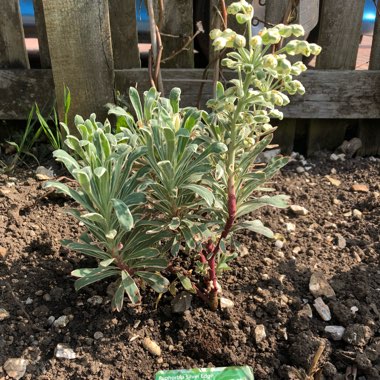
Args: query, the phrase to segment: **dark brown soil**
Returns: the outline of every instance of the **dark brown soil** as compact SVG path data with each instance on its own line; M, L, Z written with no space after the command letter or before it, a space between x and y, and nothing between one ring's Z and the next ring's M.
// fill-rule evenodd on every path
M193 299L191 309L180 316L171 313L170 294L164 295L155 310L155 295L147 289L144 295L144 304L138 308L125 307L121 313L112 313L106 283L97 284L75 293L70 271L92 262L61 246L60 239L78 237L82 228L65 214L66 209L75 205L63 198L43 197L45 193L31 171L19 171L12 177L0 176L0 307L10 312L10 317L0 322L0 366L9 358L23 357L30 361L24 379L58 380L77 379L153 379L157 370L213 366L248 365L253 367L257 379L303 379L312 366L312 362L321 344L325 347L318 363L321 379L343 379L347 371L356 372L359 379L380 379L380 270L379 266L380 184L380 161L360 158L334 163L322 154L318 159L308 160L312 167L307 173L298 174L295 168L301 164L294 161L276 177L273 187L291 196L291 203L303 206L310 212L305 216L296 216L289 210L265 209L256 215L286 239L282 248L276 247L274 242L248 233L240 237L250 253L237 259L231 272L225 274L221 282L225 296L235 302L235 308L211 312L197 299ZM332 314L332 321L324 322L313 307L314 298L308 288L311 273L323 271L336 293L336 299L324 299ZM78 358L71 360L54 358L54 349L58 343L67 343L75 352ZM326 325L338 325L347 328L343 340L334 341L323 332ZM143 337L150 337L160 345L163 355L158 358L147 352L142 345ZM65 316L71 319L67 326L59 329L50 325L47 318ZM255 327L261 324L265 326L266 338L258 344L255 340ZM370 190L364 193L351 191L354 182L366 184ZM101 304L91 305L87 300L95 294L103 298ZM329 175L341 181L339 188L331 184L324 176ZM309 303L313 311L312 319L305 315L305 303ZM295 223L295 232L287 232L286 223ZM362 213L362 217L349 214L355 209ZM94 339L95 332L102 332L103 338ZM7 376L0 368L0 380Z

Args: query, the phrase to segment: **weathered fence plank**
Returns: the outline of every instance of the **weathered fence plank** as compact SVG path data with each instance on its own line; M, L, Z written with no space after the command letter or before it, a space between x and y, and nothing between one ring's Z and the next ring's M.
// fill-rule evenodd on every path
M69 121L78 113L87 118L94 111L102 120L106 115L106 110L104 106L107 102L113 101L113 64L108 4L108 0L63 0L57 1L43 0L44 12L52 66L58 110L61 119L64 113L63 106L64 102L63 91L65 85L69 87L71 92L73 101L69 116Z
M331 119L380 119L380 71L357 71L317 70L304 73L300 78L306 89L306 95L291 97L291 103L283 110L286 118L308 119L312 118ZM50 70L0 70L0 119L24 119L34 101L33 99L36 95L36 101L42 105L50 101L54 96L52 74ZM162 69L164 84L168 90L175 86L182 87L182 106L195 105L197 101L199 87L202 82L203 69ZM138 87L141 92L150 87L149 77L147 69L115 70L115 88L126 95L130 86L135 86L138 82ZM202 99L203 104L212 94L212 79L205 83ZM226 78L231 77L228 72L224 72ZM78 100L73 94L73 104Z
M109 0L110 18L114 65L114 69L121 69L136 68L141 66L138 44L137 28L136 21L136 6L135 0Z
M47 37L45 20L43 8L42 0L33 0L34 6L36 24L38 40L39 44L39 50L41 66L43 68L51 68L51 65L49 49Z
M156 23L161 33L162 45L163 45L162 60L161 66L168 68L190 68L194 67L194 59L193 42L188 43L193 35L193 4L192 0L176 0L174 5L173 0L163 0L155 2L156 5L155 12ZM161 10L159 5L162 1L163 9ZM179 55L175 53L180 52Z
M316 69L335 69L339 70L355 68L360 38L360 31L365 0L348 1L346 0L337 0L331 1L325 0L322 4L321 16L319 30L318 44L322 46L322 52L317 58ZM309 128L307 153L310 154L320 149L334 149L339 146L344 139L346 131L346 123L340 123L335 120L314 121L311 119ZM346 108L350 108L350 101L349 99Z
M0 70L0 119L11 120L26 120L31 109L34 103L37 103L41 109L51 110L54 100L54 84L51 70L20 70Z
M17 0L1 0L0 5L0 69L5 68L29 68L29 62L25 45L24 34L20 10L19 1Z
M362 147L359 152L359 154L364 155L380 155L380 120L364 120L359 122L359 130L358 136L362 141ZM372 46L369 64L369 70L380 70L380 1L377 6L378 11L377 13L373 37ZM380 102L378 102L378 106L380 109Z

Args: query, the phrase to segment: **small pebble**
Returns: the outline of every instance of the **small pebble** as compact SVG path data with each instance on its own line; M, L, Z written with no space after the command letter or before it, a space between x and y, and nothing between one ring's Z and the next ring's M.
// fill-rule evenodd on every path
M304 216L308 214L308 210L305 208L301 206L297 205L291 205L290 208L293 213L297 215Z
M234 303L233 301L228 299L224 297L221 297L220 300L220 307L223 309L228 308L232 308L234 307Z
M256 326L254 332L255 336L255 340L257 344L263 341L266 337L266 333L265 326L261 324Z
M320 316L324 321L328 321L331 320L331 313L329 308L324 302L321 297L317 297L314 302L314 306L316 310Z
M66 326L70 321L70 318L68 316L64 315L62 316L61 316L53 322L53 326L57 328L62 328Z
M103 298L100 296L97 295L93 296L87 299L87 302L94 306L99 305L101 305L103 302Z
M94 333L94 339L97 340L98 340L104 337L104 334L102 332L98 331Z
M4 308L0 308L0 321L2 321L8 319L10 317L10 313L5 309Z
M296 225L293 223L286 223L285 226L286 226L286 230L289 232L294 232L296 229Z
M342 326L327 326L325 327L325 331L333 340L337 341L342 340L343 335L345 331L345 328Z
M301 166L300 166L296 168L297 173L300 174L301 174L305 172L305 168Z
M25 375L27 366L28 364L28 360L21 358L10 358L4 363L3 367L5 371L10 378L18 380L22 378Z
M147 337L142 342L144 348L153 355L157 356L161 356L161 349L159 345L154 341Z
M284 244L285 243L281 240L276 240L275 243L276 248L280 249L283 248Z
M369 189L367 185L365 184L354 184L351 186L351 190L355 192L359 192L368 193L369 191Z
M71 360L76 358L76 355L74 351L68 346L66 344L60 343L61 344L57 344L54 354L56 358L69 359Z
M362 217L362 212L356 209L355 208L352 212L353 217L356 219L361 219Z

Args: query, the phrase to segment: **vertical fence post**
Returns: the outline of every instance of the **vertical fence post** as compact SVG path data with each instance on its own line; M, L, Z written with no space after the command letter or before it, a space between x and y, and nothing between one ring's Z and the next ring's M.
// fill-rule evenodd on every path
M192 0L175 0L174 2L171 0L158 0L155 12L156 23L160 29L163 48L162 59L162 67L169 68L194 68L194 62L193 41L183 50L172 59L165 62L165 59L180 51L193 35L193 4ZM159 8L160 1L163 5L163 11Z
M322 52L317 58L316 69L322 69L351 70L355 69L357 56L360 40L361 26L365 0L360 0L350 1L348 6L347 0L323 0L322 5L321 17L319 31L318 44L322 46ZM307 153L311 154L316 151L322 149L334 149L342 143L345 136L347 122L336 120L311 120L308 133Z
M136 5L135 0L109 0L110 17L112 41L114 64L114 69L120 69L139 68L141 65L138 44L136 18Z
M68 86L72 96L72 105L69 116L70 125L75 114L80 114L84 117L88 117L91 113L95 112L99 120L103 120L107 115L105 104L114 100L113 89L113 62L108 4L108 0L63 0L57 1L43 0L44 13L56 95L59 114L61 120L64 112L63 105L64 101L63 96L64 86Z
M17 0L1 0L0 3L0 68L29 68L29 62L25 45L24 34L20 10L19 1Z
M359 122L359 137L362 141L362 147L359 152L360 155L380 155L380 119L374 120L365 120ZM380 70L380 3L378 3L377 8L377 12L375 25L372 43L372 46L369 64L369 70ZM378 106L380 109L380 102Z
M46 30L45 20L43 8L42 0L33 0L34 5L35 19L38 39L39 45L39 50L41 66L43 68L50 68L51 66L50 56Z

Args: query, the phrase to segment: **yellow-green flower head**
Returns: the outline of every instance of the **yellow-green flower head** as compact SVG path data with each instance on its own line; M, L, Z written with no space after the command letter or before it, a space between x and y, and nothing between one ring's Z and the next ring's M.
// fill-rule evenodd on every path
M300 37L305 35L305 32L303 26L298 24L293 24L295 25L291 25L292 30L292 34L296 37Z
M270 117L275 118L282 120L283 118L283 113L276 109L273 109L269 114Z
M222 58L221 64L226 67L230 69L235 69L238 65L238 63L237 62L233 60L228 58L224 58L223 60Z
M283 106L284 101L282 96L277 92L273 91L271 95L271 101L274 105L279 106Z
M263 132L267 132L273 129L273 126L271 124L267 123L266 123L261 127L263 131Z
M227 43L227 39L221 36L219 37L218 37L214 40L213 45L215 49L216 50L220 50L226 47Z
M315 55L319 55L320 54L322 49L321 46L318 45L314 43L310 43L312 44L309 44L309 46L311 50L311 54Z
M254 9L252 5L250 4L246 4L248 5L244 6L244 11L247 16L249 16L249 17L251 20L254 14Z
M275 26L279 31L279 33L282 37L287 38L288 38L293 35L292 34L293 31L292 26L289 25L279 24Z
M278 63L278 61L275 55L271 54L267 54L269 55L265 55L263 59L263 67L265 68L269 68L274 69L277 67Z
M300 41L296 40L291 40L293 41L288 42L286 46L285 47L285 51L286 51L288 55L293 56L297 54L299 54L298 49L298 45Z
M278 66L277 64L276 71L281 75L286 75L290 74L292 65L291 64L287 59L279 59L278 62Z
M245 24L249 22L250 22L250 21L252 17L249 15L241 13L237 13L239 14L236 14L236 19L239 24Z
M234 15L240 12L243 8L243 4L240 2L235 2L231 4L230 4L227 9L227 13L230 14Z
M261 47L263 43L262 40L261 36L257 35L253 37L252 37L249 42L250 46L254 48L259 47Z
M210 37L210 39L214 40L222 35L222 31L219 29L214 29L212 30L211 30L209 35Z
M307 69L307 68L301 61L299 61L295 63L294 62L293 67L296 67L300 69L302 73L303 71L304 73Z
M234 46L238 48L240 48L245 47L246 43L246 40L244 36L237 34L236 35L234 41Z
M311 49L310 44L306 41L299 41L298 48L297 47L298 53L299 53L305 56L309 57L311 54Z
M294 80L293 83L297 91L300 95L303 95L305 93L305 89L301 82L297 80Z
M277 28L272 28L268 29L264 28L259 34L261 37L264 45L273 45L279 43L281 39L281 36Z

